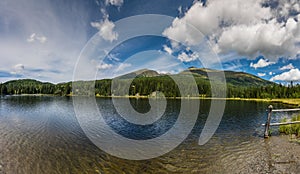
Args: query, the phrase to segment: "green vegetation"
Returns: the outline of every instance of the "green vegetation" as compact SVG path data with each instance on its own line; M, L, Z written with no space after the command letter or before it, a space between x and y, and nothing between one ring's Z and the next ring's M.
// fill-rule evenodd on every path
M280 102L281 103L293 105L300 106L300 99L298 98L299 99L291 98L284 98L286 99L282 98L280 99L273 99L272 101L276 102Z
M132 96L136 95L143 96L150 96L157 91L163 92L166 97L199 97L208 98L212 96L211 91L211 81L218 88L216 97L224 95L224 90L221 85L217 85L223 83L219 78L221 71L206 69L192 68L175 75L161 75L151 70L141 70L137 72L126 74L115 79L112 91L112 80L110 79L96 80L95 82L89 81L82 81L62 83L57 84L45 83L29 79L17 80L9 81L0 85L1 95L35 94L40 94L59 95L63 96L68 95L78 95L117 96L123 96L128 95ZM300 98L300 85L295 85L285 86L261 79L261 78L241 72L225 71L225 74L227 83L226 98L241 98L272 99L283 99L289 102L291 98ZM194 87L186 81L187 73L192 73L195 79L199 93L197 96L191 95ZM181 83L180 86L185 89L185 94L181 94L178 87L172 78L173 77L179 78ZM88 93L90 88L95 89L95 93ZM137 76L131 83L130 78ZM130 88L126 90L125 86L130 86ZM295 100L298 104L300 100Z
M291 134L295 134L296 136L300 136L300 124L293 124L289 125L282 125L279 127L279 131L280 133L284 133L288 135ZM298 116L294 116L291 120L292 122L295 121L300 121L300 115L296 115ZM291 121L286 118L285 117L282 121L281 119L281 123L284 123L289 121Z
M57 85L50 83L45 83L38 81L30 79L24 79L20 80L15 80L9 81L3 84L0 84L1 94L4 95L10 95L29 94L43 94L62 95L67 95L71 93L71 82L58 84Z

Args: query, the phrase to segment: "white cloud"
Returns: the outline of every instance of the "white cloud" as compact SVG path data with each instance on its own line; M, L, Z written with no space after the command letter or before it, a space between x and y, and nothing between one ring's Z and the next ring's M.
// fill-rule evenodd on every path
M280 70L288 70L296 68L292 65L292 63L289 64L280 68Z
M128 68L132 66L130 63L120 63L116 69L116 72L124 71Z
M171 27L167 28L163 33L167 37L187 44L194 45L199 43L204 38L199 35L198 31L187 25L190 24L194 26L206 36L208 36L213 45L213 48L220 53L224 53L225 54L234 51L241 55L251 57L255 57L259 55L263 55L270 59L275 59L281 56L295 57L299 50L299 46L294 45L300 41L300 16L287 18L281 22L279 22L283 15L278 15L283 9L276 11L270 7L263 6L264 0L250 0L246 1L242 0L210 0L204 5L200 2L195 2L182 18L175 18ZM293 7L293 9L298 9L299 2L294 0L288 0ZM293 18L299 18L296 20Z
M163 46L164 52L165 50L168 54L172 55L173 51L171 48L166 45L163 45Z
M293 5L293 10L296 10L298 13L300 10L300 5L296 3L296 4Z
M107 5L111 5L118 6L118 7L123 6L121 5L125 2L122 0L105 0L105 4Z
M26 40L29 42L33 42L35 39L35 35L37 34L34 33L32 34L31 34L29 38Z
M203 35L199 35L199 31L198 31L194 28L191 29L191 26L187 24L188 23L184 20L178 18L174 18L176 19L172 22L172 26L163 31L163 35L166 36L171 39L189 45L194 45L198 43L203 39Z
M118 58L118 54L114 53L108 53L107 56L108 59L112 61L117 61L117 62L121 60Z
M163 71L157 70L158 73L161 74L167 75L174 74L178 73L178 71L171 70L169 71L165 71L161 70Z
M182 52L182 53L178 55L178 59L182 62L190 62L198 59L199 57L200 56L196 53L195 52L191 54L187 54L184 52Z
M114 66L111 64L102 63L98 65L97 66L98 71L99 70L103 70L112 68Z
M105 19L99 22L91 22L91 26L97 28L99 31L100 36L105 40L112 42L112 41L117 40L118 36L118 33L114 31L115 24L107 19L109 18L107 16Z
M171 40L171 43L170 41L172 49L178 50L180 47L180 43L179 43L175 41Z
M18 75L23 74L23 72L25 68L26 67L22 64L16 64L12 69L11 74L20 74Z
M300 81L300 71L297 67L296 69L291 69L290 71L282 73L283 74L277 75L275 76L270 79L272 81Z
M251 67L256 68L254 69L266 67L270 65L275 64L275 62L272 62L264 59L260 59L257 63L252 63L251 61L250 66Z
M178 9L179 16L180 15L184 12L183 11L182 6L179 6Z
M282 16L283 17L288 17L292 11L298 12L300 11L299 6L299 1L297 0L289 0L281 1L279 0L277 1L278 5L277 9L275 10L275 14L278 15Z
M48 40L47 39L46 37L42 35L40 36L35 33L32 33L28 39L27 38L27 42L31 43L32 42L39 41L40 43L44 43Z
M269 72L269 75L273 75L273 72Z
M225 53L231 51L235 51L241 55L246 55L250 57L255 57L260 54L261 54L269 58L283 56L295 56L298 50L295 44L296 42L297 30L300 30L300 27L294 19L289 19L284 27L282 23L278 23L275 18L274 20L267 22L268 23L262 22L251 25L237 25L226 28L222 33L219 38L217 45L221 53Z
M258 73L258 76L261 77L265 76L267 74L265 73Z
M189 43L194 43L199 41L199 37L192 37L198 34L194 31L188 30L188 27L186 27L186 23L190 24L194 26L205 35L210 35L218 30L221 22L237 24L248 24L254 21L262 19L266 19L270 18L271 14L269 8L262 8L259 0L250 0L246 1L242 0L226 0L228 1L220 0L212 0L207 2L206 7L200 2L195 2L191 8L186 12L184 17L180 18L176 18L173 22L172 27L169 28L163 33L167 36L177 33L177 40L181 41L185 41ZM185 40L181 39L182 35L187 35Z
M41 43L45 43L47 40L48 39L44 36L40 36L42 37L37 37L37 40Z

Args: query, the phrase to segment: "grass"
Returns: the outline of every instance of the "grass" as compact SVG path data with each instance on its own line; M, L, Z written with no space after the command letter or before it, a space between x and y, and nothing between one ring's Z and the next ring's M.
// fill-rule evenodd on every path
M218 98L202 97L191 97L191 99L209 99L226 100L234 100L245 101L249 101L266 102L273 102L287 104L291 105L298 106L300 107L300 99L283 99L277 98L279 99L262 98Z
M279 131L280 133L284 133L288 135L293 134L294 134L299 137L300 135L300 124L294 124L290 125L282 125L279 127ZM292 117L291 121L300 121L300 115L298 115L293 117ZM285 118L281 120L282 123L290 121L291 120L289 120L286 118Z
M285 103L283 104L288 104L293 105L300 106L300 99L273 99L270 101Z
M262 99L256 98L226 98L226 100L241 100L250 101L265 102L273 102L286 104L291 105L293 105L297 107L300 107L300 99L270 99L266 98Z

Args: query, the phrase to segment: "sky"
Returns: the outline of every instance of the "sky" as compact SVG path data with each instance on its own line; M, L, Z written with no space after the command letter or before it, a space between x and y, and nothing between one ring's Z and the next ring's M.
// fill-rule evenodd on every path
M74 78L74 71L82 59L87 61L80 73L84 74L84 69L96 69L98 78L109 78L132 71L146 68L155 70L161 73L177 73L191 66L246 72L279 83L300 82L300 0L206 0L202 1L190 0L71 0L0 0L0 82L16 79L30 78L55 83L70 81ZM162 17L155 22L147 24L148 16L139 18L139 22L126 20L136 15L144 15L153 14L170 16L172 20ZM156 32L156 35L145 35L130 38L126 29L138 32L147 31ZM91 49L97 47L98 51ZM148 28L153 27L153 31Z

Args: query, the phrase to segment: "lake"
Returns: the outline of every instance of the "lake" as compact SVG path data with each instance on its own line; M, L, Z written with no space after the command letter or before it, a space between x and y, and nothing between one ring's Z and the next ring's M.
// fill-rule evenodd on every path
M159 157L146 160L128 160L112 156L100 149L89 140L79 125L75 115L72 98L66 97L26 96L7 96L0 99L0 173L93 173L296 173L300 171L300 144L293 142L289 142L289 136L283 136L279 134L276 127L272 128L272 137L266 141L263 137L264 127L260 125L266 122L266 109L270 103L250 101L227 101L224 116L214 136L204 145L198 145L199 136L207 118L210 106L210 100L200 100L200 110L196 123L188 137L175 149ZM167 106L163 117L151 125L141 126L132 124L119 117L113 107L112 99L106 98L97 98L96 100L99 108L102 112L107 124L117 133L130 139L141 140L159 137L169 130L176 121L180 108L181 100L167 100ZM138 112L145 113L151 108L147 99L131 99L131 103ZM272 119L273 122L279 120L285 116L284 114L275 114ZM288 108L292 106L273 103L274 108ZM189 100L191 105L195 101ZM117 99L121 101L128 99ZM117 146L122 147L122 143Z

